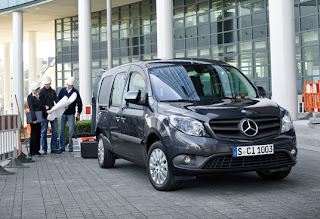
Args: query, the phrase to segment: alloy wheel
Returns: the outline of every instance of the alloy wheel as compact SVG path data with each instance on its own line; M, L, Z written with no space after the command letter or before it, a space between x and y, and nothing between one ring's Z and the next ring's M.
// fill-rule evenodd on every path
M149 168L151 177L153 181L157 184L163 184L167 178L168 174L168 164L167 159L164 153L161 149L157 148L153 150L150 156L149 163Z
M100 139L98 145L98 159L100 164L102 164L104 161L104 146L103 141L104 140Z

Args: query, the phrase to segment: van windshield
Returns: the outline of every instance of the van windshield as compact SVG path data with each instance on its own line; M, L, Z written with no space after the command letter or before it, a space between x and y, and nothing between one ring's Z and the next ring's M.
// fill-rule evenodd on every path
M153 93L159 101L181 101L186 100L193 101L197 101L209 99L234 98L253 98L257 97L257 93L252 85L244 75L235 68L230 66L216 65L208 65L204 64L194 65L196 64L191 65L172 65L160 66L149 69Z

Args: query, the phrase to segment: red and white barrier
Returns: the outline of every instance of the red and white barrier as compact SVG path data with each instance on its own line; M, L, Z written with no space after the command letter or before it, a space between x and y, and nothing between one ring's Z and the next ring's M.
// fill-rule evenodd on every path
M19 131L21 122L20 121L19 115L0 115L0 161L6 160L6 159L18 156L19 154L20 148L20 144Z

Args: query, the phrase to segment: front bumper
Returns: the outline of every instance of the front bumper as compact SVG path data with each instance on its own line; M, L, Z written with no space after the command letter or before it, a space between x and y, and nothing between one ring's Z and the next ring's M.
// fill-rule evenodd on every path
M175 133L176 138L171 142L173 143L170 149L168 150L170 159L172 161L171 166L172 172L176 175L195 175L226 172L242 172L262 170L272 170L277 169L290 168L296 164L297 160L297 152L293 155L290 153L292 149L296 148L296 140L294 130L290 131L292 132L280 135L275 138L270 139L266 141L246 142L236 142L216 140L217 139L189 136L179 132ZM274 144L274 154L242 157L233 157L232 155L233 147L238 146L262 145L265 144ZM188 164L184 161L188 155Z

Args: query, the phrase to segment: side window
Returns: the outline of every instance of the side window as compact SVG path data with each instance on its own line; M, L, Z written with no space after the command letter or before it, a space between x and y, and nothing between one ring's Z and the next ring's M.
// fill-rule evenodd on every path
M135 72L131 73L128 89L128 91L140 90L141 92L141 98L143 98L144 97L146 92L146 88L144 79L141 74L137 72ZM128 106L130 108L143 109L143 106L129 103Z
M114 80L113 86L112 89L111 100L110 105L113 106L120 106L121 104L121 99L125 83L125 79L126 73L125 72L117 74Z
M98 103L101 105L107 105L109 102L110 92L112 84L112 76L108 76L103 79L100 89Z

